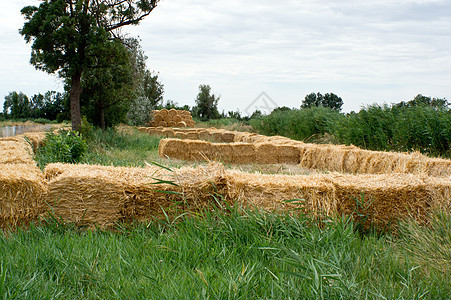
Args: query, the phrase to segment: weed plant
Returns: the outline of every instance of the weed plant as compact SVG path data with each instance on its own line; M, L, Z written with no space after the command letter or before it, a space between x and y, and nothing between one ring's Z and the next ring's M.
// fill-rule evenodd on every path
M275 111L269 115L256 119L251 120L252 127L262 134L269 135L280 135L299 140L303 140L314 139L326 133L332 134L331 126L344 117L344 116L335 110L321 107L313 107L307 109L283 111L281 110Z
M182 215L175 221L160 220L148 223L136 223L128 226L118 224L115 230L81 230L56 219L50 219L44 224L0 235L0 298L40 299L45 298L68 299L92 298L165 299L397 299L449 299L451 292L448 254L444 255L440 251L450 248L450 239L441 237L444 229L449 236L450 215L444 216L442 222L438 222L433 230L410 223L398 236L368 234L362 237L348 219L326 220L319 225L306 215L272 214L229 207L227 212L216 210L194 215ZM439 248L431 247L430 240L443 245ZM439 254L440 263L429 264L436 259ZM428 251L413 251L420 248Z
M260 133L267 135L281 135L294 139L306 141L321 142L321 136L325 134L334 135L333 142L340 144L354 145L371 150L408 152L417 151L432 156L451 157L451 110L423 105L407 106L370 105L361 109L358 113L341 114L328 108L316 107L306 109L286 111L276 111L266 116L251 121L251 126Z
M137 130L122 131L112 128L104 130L97 128L92 128L86 135L86 140L88 144L88 151L82 161L82 163L121 166L145 166L145 161L159 161L158 152L158 148L161 138L137 131Z
M57 133L47 133L45 142L43 146L36 151L35 159L40 167L42 168L49 163L61 162L66 163L77 163L81 161L87 149L87 145L80 134L73 132L64 130Z

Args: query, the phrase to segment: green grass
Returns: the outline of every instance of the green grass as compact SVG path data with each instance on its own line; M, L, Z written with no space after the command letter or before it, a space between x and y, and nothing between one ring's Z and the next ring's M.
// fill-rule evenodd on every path
M111 231L82 230L53 221L45 225L35 226L8 234L0 234L0 298L40 299L45 298L68 299L136 299L350 299L446 299L451 297L449 262L445 260L438 264L428 264L426 259L444 257L439 251L425 255L408 249L427 249L429 245L414 237L420 232L433 239L439 238L448 249L451 245L449 237L444 239L439 237L442 227L428 230L413 225L405 226L400 236L359 235L351 223L344 219L315 224L306 216L278 215L232 209L226 214L215 211L196 216L181 216L176 223L158 222L119 227ZM448 215L446 222L451 223ZM441 268L448 262L447 268Z
M361 233L359 226L346 219L316 221L305 215L274 214L230 208L225 211L211 211L196 215L183 215L174 221L155 221L150 223L120 224L113 230L108 231L79 228L54 219L28 228L20 228L13 232L0 233L0 299L18 298L25 299L47 298L66 299L207 299L450 299L451 292L451 214L435 213L429 226L420 226L412 222L402 223L396 234L388 232L376 234L371 232ZM100 131L92 130L87 134L88 154L83 158L84 162L111 165L143 165L145 161L158 161L158 138L130 129Z
M124 130L115 130L110 128L105 131L98 129L92 129L86 136L86 140L88 144L88 149L87 154L82 158L82 163L119 166L145 166L145 162L154 161L161 161L158 155L158 146L161 138L149 135L149 134L140 132L134 129Z

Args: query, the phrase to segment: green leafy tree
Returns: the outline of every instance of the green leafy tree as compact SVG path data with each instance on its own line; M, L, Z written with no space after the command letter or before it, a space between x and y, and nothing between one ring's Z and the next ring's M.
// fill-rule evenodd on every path
M158 106L163 102L164 86L159 80L159 76L158 73L152 72L146 68L146 63L147 57L141 47L138 40L134 39L130 39L131 45L129 46L130 60L133 72L133 82L135 83L134 90L136 91L134 98L131 102L127 115L127 120L130 125L144 125L151 121L151 116L150 111L154 110Z
M31 62L37 69L52 73L58 72L59 76L65 79L69 86L71 119L73 130L78 130L81 124L80 103L80 98L82 91L82 74L89 69L105 67L105 60L101 58L112 49L109 41L121 38L119 29L127 25L136 25L153 11L159 0L109 0L101 1L79 0L43 0L39 7L33 6L24 7L21 11L27 21L19 32L27 42L32 42Z
M193 109L194 114L198 117L203 121L206 121L212 119L216 119L220 118L220 114L217 107L220 96L218 97L211 93L211 87L208 85L199 85L199 93L195 101L196 105Z
M118 39L107 42L108 46L103 46L109 48L102 60L111 61L116 62L101 68L87 69L84 73L82 79L81 110L84 116L86 115L89 122L103 129L114 125L120 122L126 121L126 116L135 93L135 82L133 79L133 72L128 51L124 45Z
M31 117L34 118L44 118L50 120L57 120L60 114L65 114L66 110L66 103L67 97L66 93L62 93L54 91L48 91L43 95L39 93L34 95L31 99L31 108L32 106Z
M3 113L5 117L9 117L13 119L25 118L29 118L31 115L31 109L32 111L31 103L28 97L22 92L18 93L15 91L11 92L4 98Z
M332 109L339 111L341 111L343 103L343 102L342 98L341 98L336 95L332 93L325 93L327 94L323 95L320 93L314 94L316 93L312 93L307 95L306 95L303 101L302 100L301 108L310 108L315 106L318 107L324 107Z
M408 102L403 101L394 105L395 108L411 107L420 106L427 106L435 108L446 109L448 109L450 104L446 99L434 98L428 97L421 94L416 95L413 100L407 101Z

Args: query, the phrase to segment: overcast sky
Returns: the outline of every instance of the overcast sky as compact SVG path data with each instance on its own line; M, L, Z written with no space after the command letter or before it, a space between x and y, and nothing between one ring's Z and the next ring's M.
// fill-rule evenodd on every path
M303 98L311 92L334 93L343 98L345 111L358 110L364 105L375 103L392 103L410 99L419 94L451 100L451 0L302 0L278 0L217 1L199 0L162 0L152 14L138 26L125 28L124 32L140 37L143 48L148 57L148 68L159 72L165 88L165 99L192 106L200 84L209 84L216 95L220 95L219 108L226 111L238 109L242 112L251 112L255 109L268 110L275 106L299 107ZM29 96L49 90L63 90L61 79L36 70L29 64L30 47L17 32L24 22L19 10L24 6L40 4L36 0L3 1L0 22L0 111L3 106L3 98L11 91L22 91ZM266 96L258 98L264 91Z

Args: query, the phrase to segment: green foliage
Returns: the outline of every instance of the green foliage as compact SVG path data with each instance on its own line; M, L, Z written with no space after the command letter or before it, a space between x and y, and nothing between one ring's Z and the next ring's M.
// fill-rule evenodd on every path
M49 91L44 94L46 95L36 94L30 99L24 94L22 92L18 93L14 91L5 97L5 101L3 107L4 115L12 119L40 119L55 120L67 111L68 101L67 93L61 93L54 91Z
M127 226L119 224L115 231L81 230L53 218L39 226L32 226L8 234L0 233L0 297L30 299L56 298L71 299L87 298L204 299L384 299L448 299L451 295L449 265L449 218L430 229L416 225L408 230L401 229L399 237L387 235L379 236L358 234L349 219L330 220L317 227L306 215L273 214L229 208L226 213L217 210L196 215L181 215L175 223L163 220Z
M216 119L220 118L220 114L217 107L220 97L216 97L214 94L210 94L211 92L211 87L208 85L199 85L199 93L195 101L197 105L193 109L193 114L201 120L206 121L212 119Z
M82 161L83 163L92 164L112 165L117 166L145 166L145 161L159 161L158 149L161 138L134 130L130 130L124 131L108 127L105 131L98 128L91 128L85 135L88 146L87 152Z
M114 67L117 63L116 58L117 42L120 38L118 29L127 25L136 25L156 7L158 0L114 1L106 2L77 0L73 1L53 0L45 0L38 6L25 6L21 11L26 21L20 32L26 41L32 43L31 62L37 69L52 73L59 72L60 77L64 78L70 89L71 114L73 129L77 130L81 123L80 104L80 97L82 89L81 81L84 71L108 67Z
M68 131L62 131L56 134L52 133L47 134L44 146L38 149L35 158L41 168L50 163L60 162L67 163L77 163L81 161L87 149L87 145L79 133Z
M318 107L324 107L332 109L339 111L341 111L342 106L343 102L342 98L341 98L336 95L332 93L326 93L324 96L320 93L314 94L316 93L312 93L307 95L306 95L304 100L302 101L301 108L310 108L315 106Z
M153 74L149 70L145 70L144 75L142 79L141 90L141 95L138 95L132 102L127 115L128 124L135 126L141 126L146 124L151 121L151 116L150 112L155 109L163 100L164 86L158 80L158 74Z
M351 144L373 150L417 151L427 154L446 156L450 155L449 151L451 143L451 111L424 105L402 106L384 106L372 105L362 109L359 113L348 114L346 118L341 119L334 127L333 133L340 143Z
M29 98L22 92L18 93L15 91L11 92L4 98L3 111L4 116L14 119L27 118L31 117L31 104Z
M331 126L344 116L338 112L328 108L315 106L311 108L298 110L275 110L269 115L249 121L253 128L266 135L280 135L299 140L303 140L327 133L331 133Z

